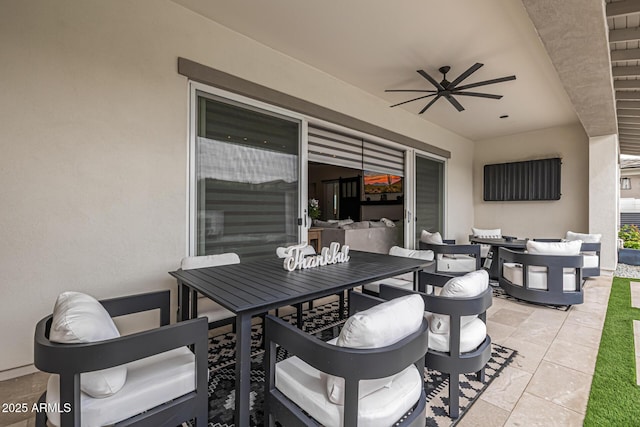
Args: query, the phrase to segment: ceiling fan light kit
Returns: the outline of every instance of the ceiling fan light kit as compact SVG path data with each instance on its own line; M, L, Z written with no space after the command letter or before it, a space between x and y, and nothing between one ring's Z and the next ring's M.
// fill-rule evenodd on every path
M434 104L438 99L443 98L447 99L459 112L464 111L464 108L454 96L468 96L493 99L501 99L503 95L499 95L484 93L467 91L467 89L504 82L517 79L515 75L508 76L459 86L460 83L484 65L481 63L476 63L451 82L446 79L446 75L450 70L451 66L441 66L438 71L444 75L442 81L438 82L424 70L417 70L417 72L434 86L435 90L420 89L416 90L410 89L393 89L385 90L385 92L402 92L425 93L427 94L389 106L394 107L415 101L428 98L433 97L419 113L422 114Z

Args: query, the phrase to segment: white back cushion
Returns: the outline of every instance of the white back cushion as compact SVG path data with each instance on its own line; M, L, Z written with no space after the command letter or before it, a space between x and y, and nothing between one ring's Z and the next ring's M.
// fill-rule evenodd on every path
M83 293L68 291L59 295L54 306L53 315L49 338L51 342L64 343L86 343L107 340L120 337L120 334L109 314L96 299ZM117 366L108 369L81 374L81 390L93 397L100 398L111 396L122 388L126 380L127 371L126 366Z
M502 234L501 229L488 229L472 228L472 233L474 237L491 238L501 238Z
M336 346L356 348L379 348L391 345L399 341L417 331L421 325L424 313L424 301L420 295L410 295L391 300L377 305L369 309L356 313L347 320L336 341ZM332 403L344 404L344 378L327 375L327 396ZM361 398L391 384L394 376L384 378L360 382L359 397Z
M240 263L240 259L238 255L234 253L224 253L222 254L199 256L184 257L181 262L181 270L187 270L201 268L212 267Z
M438 232L431 233L425 230L422 230L420 240L423 242L431 244L444 244L441 234Z
M526 245L527 252L531 254L542 255L579 255L582 243L582 240L576 240L564 242L538 242L529 240Z
M433 251L429 250L415 250L402 248L398 246L392 246L389 251L389 255L411 258L423 259L428 261L432 261L434 259L434 255Z
M450 279L443 287L440 293L439 297L466 298L478 296L488 288L489 278L487 271L480 269L461 276ZM432 317L432 321L430 325L431 332L438 334L448 334L450 329L450 319L448 315L434 313ZM461 327L474 320L478 316L461 316Z
M597 243L601 242L602 234L594 234L576 233L571 231L567 231L565 239L569 241L580 240L586 243Z

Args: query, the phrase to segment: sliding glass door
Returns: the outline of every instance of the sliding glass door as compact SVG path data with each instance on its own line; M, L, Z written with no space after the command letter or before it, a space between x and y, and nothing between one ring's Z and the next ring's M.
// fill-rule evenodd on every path
M201 255L236 252L243 261L275 256L276 247L299 242L300 194L300 167L301 121L279 114L213 96L199 91L195 91L195 136L192 165L193 172L192 232L195 255Z
M443 228L444 226L444 162L437 160L417 155L416 154L415 160L415 244L417 249L421 231L426 230L430 232L438 231L446 238Z

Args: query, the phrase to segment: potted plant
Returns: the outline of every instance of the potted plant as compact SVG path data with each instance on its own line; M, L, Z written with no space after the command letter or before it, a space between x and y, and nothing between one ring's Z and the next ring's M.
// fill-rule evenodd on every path
M631 265L640 265L640 228L635 225L630 225L628 224L621 227L618 236L623 242L623 248L620 248L618 252L618 262Z

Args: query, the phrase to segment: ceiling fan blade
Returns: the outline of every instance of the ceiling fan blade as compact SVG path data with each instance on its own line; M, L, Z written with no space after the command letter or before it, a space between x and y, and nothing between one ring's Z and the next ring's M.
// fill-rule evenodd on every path
M433 94L422 96L412 99L395 104L390 106L391 107L395 107L401 105L418 100L437 95L434 92Z
M510 76L494 79L483 81L457 87L456 90L462 90L476 87L481 86L493 84L508 81L517 79L515 75L511 75L513 76Z
M424 113L427 109L437 101L441 96L442 95L437 95L434 99L429 102L419 113L420 114Z
M390 90L385 90L385 92L417 92L434 93L438 91L433 90L419 90L401 89L392 89Z
M460 112L465 110L463 106L452 96L445 96L446 99Z
M457 83L458 84L468 77L473 73L483 66L485 64L479 63L475 63L475 64L465 71L449 84L448 89L450 90L456 87Z
M454 95L462 95L469 96L486 98L495 99L500 99L504 96L500 95L488 94L484 93L470 92L460 92L456 91Z
M443 86L438 82L434 79L427 73L423 70L417 70L418 73L436 87L436 89L441 90L445 90Z

